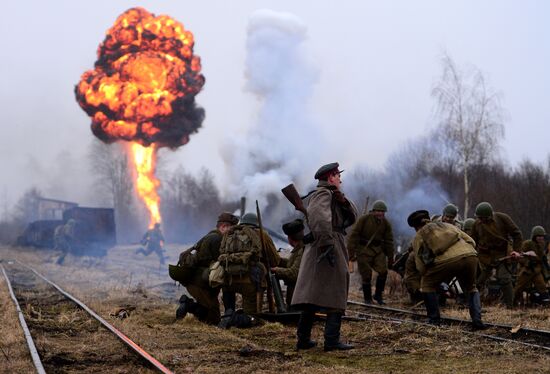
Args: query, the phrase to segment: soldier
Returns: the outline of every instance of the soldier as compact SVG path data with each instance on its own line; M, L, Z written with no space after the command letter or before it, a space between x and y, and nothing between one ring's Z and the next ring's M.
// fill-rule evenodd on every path
M232 214L227 212L222 212L218 217L216 227L203 237L190 249L181 253L178 265L193 269L193 274L188 281L182 283L186 288L190 295L196 299L196 301L184 294L180 299L180 305L176 312L176 318L183 318L188 312L194 314L199 320L209 324L217 325L220 321L220 308L218 299L219 287L215 288L210 287L208 280L208 272L210 265L218 259L223 235L239 222L238 218ZM224 306L226 310L235 308L234 294L224 292L223 296Z
M71 251L71 248L74 242L74 237L76 222L74 219L69 219L66 224L60 225L55 228L54 233L54 249L61 251L61 255L58 259L56 263L60 265L64 263L65 256Z
M475 222L475 219L471 218L469 218L465 220L463 226L463 230L467 235L472 236L472 232L473 226Z
M447 204L443 209L441 218L441 222L449 223L450 224L454 225L459 228L462 229L462 227L461 223L457 220L458 212L458 208L456 205L452 204Z
M455 226L441 222L430 222L429 212L425 210L420 210L412 213L407 220L408 224L415 229L416 234L413 240L413 250L417 269L422 274L421 287L430 324L440 324L440 316L437 289L442 282L448 283L453 277L457 277L464 290L468 294L469 310L474 330L487 328L481 320L481 305L479 293L475 285L478 261L476 252L474 248L475 242L467 235Z
M507 307L511 308L513 304L512 269L510 260L504 258L510 255L513 250L518 251L522 243L522 234L518 227L507 214L497 212L493 212L492 206L486 202L482 202L477 205L475 212L476 220L472 229L472 237L477 244L476 248L478 252L481 272L478 276L477 285L480 289L484 289L486 282L492 274L493 269L496 269L496 277L502 291L502 298L503 302Z
M286 223L282 226L283 232L287 235L289 244L293 247L289 259L281 258L279 265L279 267L273 267L272 271L276 276L284 281L287 287L286 294L286 302L288 307L291 307L291 302L298 276L300 264L304 249L304 245L303 241L304 235L304 227L303 220L297 219L291 222Z
M146 232L141 240L141 244L146 246L147 249L139 248L136 252L136 254L143 253L146 257L154 251L159 257L162 266L165 262L164 253L163 247L165 239L160 228L160 223L155 223L154 227Z
M388 268L392 267L394 259L394 249L393 234L391 225L385 217L387 210L387 206L385 202L381 200L374 201L372 210L367 214L360 217L354 226L348 240L348 248L351 262L357 260L358 268L362 278L362 286L365 303L372 304L371 286L372 270L374 269L378 274L376 281L375 293L374 298L380 305L384 304L383 298L383 294L388 273Z
M268 261L271 266L277 267L280 262L280 257L270 236L263 229L262 231L266 254L263 253L257 215L253 213L245 213L242 218L240 223L229 230L222 241L218 261L225 267L226 281L223 291L242 294L243 311L226 310L219 327L226 328L234 326L239 328L253 326L256 321L254 316L261 312L264 291L267 286L266 276L267 272L266 268ZM269 261L264 257L269 255Z
M511 256L519 261L519 273L514 292L514 304L517 305L523 298L523 292L534 283L535 288L539 295L537 302L544 303L548 303L550 300L543 275L543 261L546 261L545 240L546 232L542 226L536 226L532 228L531 239L524 241L521 248L521 252L512 252Z
M339 163L332 163L321 167L315 174L315 179L319 180L317 188L306 197L308 224L314 240L310 246L306 247L301 263L292 303L296 308L302 310L297 329L297 349L308 349L316 346L316 342L311 340L311 333L315 311L324 310L327 314L324 333L324 351L352 349L354 346L340 342L340 330L342 316L346 308L349 282L348 257L344 239L345 229L353 224L357 216L357 211L355 207L344 195L340 190L341 181Z

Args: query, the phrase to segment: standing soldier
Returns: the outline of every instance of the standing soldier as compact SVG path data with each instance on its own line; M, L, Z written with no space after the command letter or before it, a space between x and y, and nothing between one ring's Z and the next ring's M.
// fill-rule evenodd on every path
M447 204L443 209L441 218L441 222L448 223L454 225L460 229L462 229L462 224L457 220L458 212L458 208L456 205L452 204Z
M279 265L280 257L270 236L263 229L262 231L266 254L264 254L262 248L258 218L255 213L245 213L242 218L240 223L228 230L221 243L218 260L225 269L226 282L223 288L223 292L241 293L243 310L238 312L227 309L219 327L226 328L233 326L241 328L252 326L255 320L254 316L261 312L264 291L267 286L266 276L267 272L267 263L275 267Z
M286 304L290 309L293 294L298 276L300 264L304 249L304 245L303 241L304 235L304 227L303 220L297 219L291 222L286 223L282 226L283 232L287 235L289 244L293 247L289 259L281 258L279 265L279 267L273 267L272 271L278 278L283 280L287 286L286 293Z
M421 291L423 295L428 317L431 324L440 324L440 316L437 289L442 282L448 283L454 276L458 279L464 291L468 293L469 311L474 329L483 329L487 327L482 323L480 295L476 287L476 273L478 265L477 253L474 248L475 244L471 237L453 225L441 222L430 222L429 212L425 210L420 210L412 213L407 220L408 224L415 229L416 234L413 240L413 251L417 268L422 275L421 284Z
M487 202L482 202L477 205L475 212L476 220L472 229L472 237L477 245L476 247L480 263L481 271L478 277L477 284L479 289L484 289L486 282L492 274L493 269L496 269L496 277L503 294L502 301L510 309L513 305L512 269L510 260L504 258L511 255L512 251L518 251L522 243L522 234L518 227L506 213L494 212L492 206Z
M292 304L302 311L297 329L297 349L308 349L313 347L317 344L311 340L311 333L315 311L324 310L327 314L324 333L324 351L352 349L354 346L340 342L340 332L342 316L346 308L349 284L348 253L344 241L345 229L353 224L357 216L357 211L355 207L344 195L340 190L341 180L338 162L322 166L316 173L315 178L319 181L316 189L306 197L308 224L314 240L304 251Z
M523 298L523 292L534 283L535 288L539 295L536 302L543 303L548 303L550 300L547 290L543 274L543 261L546 261L546 257L545 238L546 234L545 229L541 226L536 226L532 228L531 239L524 241L520 253L513 251L511 256L519 261L519 273L516 285L514 291L514 304L517 305Z
M207 276L210 265L218 259L220 252L220 247L223 236L229 229L238 223L238 218L232 214L227 212L223 212L218 216L216 228L212 230L197 242L194 246L180 254L179 266L191 269L192 274L189 279L181 282L190 294L196 301L184 295L180 299L180 305L176 312L176 318L183 318L188 312L193 314L201 321L211 324L217 325L220 321L220 308L218 299L219 287L214 288L210 287ZM234 294L224 292L223 296L224 306L227 309L234 309Z
M136 252L136 254L143 253L146 257L154 251L158 256L162 265L165 263L164 253L163 247L165 239L160 228L160 223L155 223L154 227L146 232L141 240L141 244L146 246L147 249L139 248Z
M385 202L381 200L374 201L372 210L367 214L360 217L353 228L348 241L348 248L351 262L357 260L358 268L362 278L364 299L365 303L372 304L371 286L372 270L374 269L378 274L376 281L375 293L374 298L380 305L384 304L383 295L388 272L388 268L392 267L394 259L394 249L393 234L391 225L385 217L387 210L387 206Z

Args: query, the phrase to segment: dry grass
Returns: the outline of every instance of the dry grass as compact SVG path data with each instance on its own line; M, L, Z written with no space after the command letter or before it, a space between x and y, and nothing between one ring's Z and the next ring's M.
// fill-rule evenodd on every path
M34 252L24 249L4 251L5 256L12 256L33 264L43 273L80 298L170 368L179 373L192 372L204 373L241 372L273 373L278 372L309 373L332 373L336 371L344 373L413 373L491 373L548 372L550 356L512 344L502 344L468 335L458 328L447 330L422 327L411 324L396 324L384 322L344 322L342 329L343 338L355 344L357 348L353 351L324 353L321 348L298 352L294 351L295 327L269 322L256 328L241 330L236 329L222 330L202 324L189 315L182 321L175 321L175 302L184 289L173 285L165 273L158 273L158 260L152 255L147 258L134 254L135 247L117 247L104 259L97 261L67 257L66 266L56 266L53 252ZM487 308L485 320L512 323L508 318L527 318L527 314ZM108 315L121 307L132 309L128 318L120 320ZM549 324L538 311L528 318L530 323ZM443 314L466 318L467 311L446 309ZM322 344L322 326L315 324L313 337ZM169 248L170 254L175 259L181 248ZM354 286L351 297L359 300L359 290ZM62 317L71 320L71 315Z

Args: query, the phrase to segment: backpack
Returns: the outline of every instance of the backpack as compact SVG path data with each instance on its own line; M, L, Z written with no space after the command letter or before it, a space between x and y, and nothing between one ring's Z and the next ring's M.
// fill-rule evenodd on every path
M249 273L250 266L258 262L261 256L261 243L259 235L252 227L245 225L238 225L231 228L223 237L220 247L220 255L218 260L225 270L226 275L237 275L241 276Z
M418 233L421 237L423 241L423 246L419 250L419 255L425 266L429 266L433 264L436 257L441 255L447 251L452 246L457 243L460 239L459 233L455 229L450 229L450 225L442 222L430 222L423 227Z

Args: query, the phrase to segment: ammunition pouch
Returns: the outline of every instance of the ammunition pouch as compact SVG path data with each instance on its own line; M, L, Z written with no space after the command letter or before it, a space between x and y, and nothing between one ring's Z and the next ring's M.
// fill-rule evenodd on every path
M219 261L215 261L217 262L212 263L210 267L207 269L209 270L208 275L208 282L210 286L210 287L214 288L222 286L226 283L225 280L225 270L223 266L221 265Z

